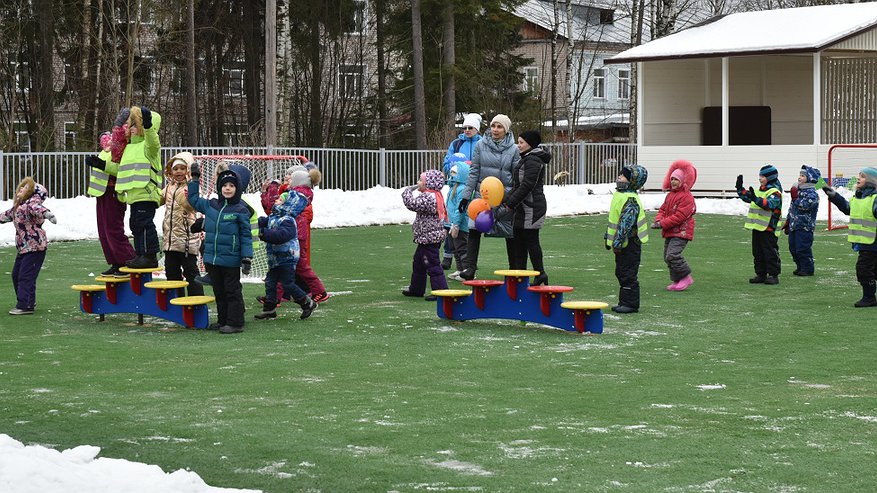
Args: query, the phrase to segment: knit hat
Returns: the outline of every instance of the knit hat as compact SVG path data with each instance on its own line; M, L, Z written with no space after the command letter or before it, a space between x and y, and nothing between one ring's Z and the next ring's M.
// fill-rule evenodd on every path
M302 186L311 187L311 178L309 172L302 170L297 170L292 173L291 178L291 186L294 187Z
M314 168L309 170L309 174L311 181L311 186L314 187L318 186L321 182L322 178L322 173L318 168Z
M675 178L681 182L684 183L685 174L683 170L676 168L671 174L671 179Z
M806 178L807 183L817 183L821 176L819 169L805 165L802 165L800 173L802 175Z
M866 182L871 185L877 187L877 168L871 167L862 168L860 172L865 175Z
M462 126L464 127L473 127L477 130L479 130L482 122L482 116L476 113L470 113L464 118Z
M220 174L218 183L218 187L221 191L221 189L226 183L230 183L234 184L236 188L239 188L239 185L237 176L234 172L226 171Z
M100 149L106 149L109 147L111 140L111 132L107 131L103 131L99 137L99 141Z
M494 123L498 123L503 126L507 133L509 131L511 126L511 122L510 118L506 115L502 114L497 114L491 121L491 127Z
M523 132L518 136L521 138L532 148L537 148L541 143L541 136L539 132L534 130L528 130Z
M764 176L767 180L769 182L777 180L778 176L778 170L772 165L769 164L762 167L759 172L759 176Z

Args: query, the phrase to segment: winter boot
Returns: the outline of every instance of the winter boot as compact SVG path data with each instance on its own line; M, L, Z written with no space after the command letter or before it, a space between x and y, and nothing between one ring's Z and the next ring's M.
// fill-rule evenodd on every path
M779 284L779 280L777 276L768 275L764 280L764 284L769 285L774 285Z
M295 301L302 307L302 312L300 318L301 320L307 319L318 306L318 304L312 300L311 296L306 296L301 299Z
M534 277L532 285L535 286L544 285L548 285L548 277L546 273L545 272L541 272L541 273Z
M243 327L237 327L226 325L224 325L218 329L220 334L231 334L243 332Z
M154 269L158 268L158 263L157 258L155 253L150 254L146 254L139 256L132 260L127 262L126 264L129 268L136 269Z
M452 263L453 259L452 257L444 257L441 263L441 266L443 270L450 270L451 268Z
M420 294L417 294L410 290L410 288L408 289L402 290L402 294L407 297L421 297L424 295Z
M674 291L683 291L687 289L694 281L690 274L682 279L675 283L675 287L668 286L668 289Z
M276 306L277 308L277 303L266 300L263 304L261 313L255 315L255 319L260 320L272 319L277 317Z
M462 279L467 280L471 280L475 279L475 270L470 268L468 268L462 271L461 271L459 275Z
M765 283L765 276L761 275L757 275L754 277L749 279L749 283L754 284L760 284Z
M861 300L857 301L854 305L856 307L868 307L877 306L877 285L877 284L862 284L863 296Z
M101 271L101 276L113 276L118 266L112 265L110 268L102 272Z

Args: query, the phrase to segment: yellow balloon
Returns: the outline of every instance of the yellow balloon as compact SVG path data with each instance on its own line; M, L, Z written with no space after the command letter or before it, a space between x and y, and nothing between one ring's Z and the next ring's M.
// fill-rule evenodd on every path
M468 215L474 222L479 213L490 209L490 205L487 200L482 198L478 198L471 201L467 209Z
M487 200L491 207L499 206L504 196L504 188L502 183L498 178L490 176L484 179L481 184L480 191L482 198Z

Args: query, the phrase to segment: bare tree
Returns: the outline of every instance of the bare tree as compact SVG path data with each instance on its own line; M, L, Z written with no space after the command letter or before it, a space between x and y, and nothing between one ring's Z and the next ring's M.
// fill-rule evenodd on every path
M414 86L414 93L415 137L417 149L426 149L426 123L425 100L423 63L423 43L421 27L421 23L420 0L411 0L412 34Z
M196 100L196 76L195 17L195 9L194 0L187 0L186 32L187 36L186 51L186 59L185 110L186 139L190 145L194 146L198 145L198 122Z
M455 77L454 69L455 65L455 22L454 3L448 0L443 11L443 37L442 41L443 57L443 65L442 69L443 79L443 103L445 119L445 125L447 134L451 134L454 132L456 117L456 108L455 104L456 100Z

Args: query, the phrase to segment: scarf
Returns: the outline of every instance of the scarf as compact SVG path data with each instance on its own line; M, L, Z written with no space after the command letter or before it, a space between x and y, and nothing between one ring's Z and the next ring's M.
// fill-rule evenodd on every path
M430 193L434 196L436 201L437 211L439 217L443 222L447 222L448 218L446 207L441 193L440 191L428 189L423 192L426 193Z

